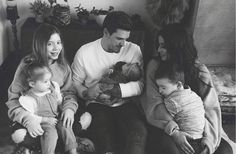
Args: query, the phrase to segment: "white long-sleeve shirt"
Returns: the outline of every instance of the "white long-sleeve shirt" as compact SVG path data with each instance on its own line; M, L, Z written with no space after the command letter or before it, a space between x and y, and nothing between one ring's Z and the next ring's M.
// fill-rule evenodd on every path
M84 45L78 50L74 58L72 65L73 76L73 80L75 83L79 83L78 82L87 88L92 86L98 82L101 78L104 73L115 64L120 61L123 61L127 63L139 63L142 69L143 67L143 63L142 54L139 46L135 44L130 42L126 42L124 46L121 49L119 53L111 53L107 52L102 48L101 43L101 39L99 39ZM140 95L143 88L143 84L141 81L137 81L133 82L134 81L123 84L125 83L118 84L120 85L122 97L128 97ZM84 89L81 89L79 92L80 96Z

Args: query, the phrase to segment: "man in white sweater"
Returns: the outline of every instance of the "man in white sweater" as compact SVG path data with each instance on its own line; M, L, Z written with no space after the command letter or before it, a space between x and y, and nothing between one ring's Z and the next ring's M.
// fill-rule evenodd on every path
M133 43L125 41L129 38L132 25L131 18L123 12L119 11L114 11L107 15L103 24L103 36L99 39L84 45L78 50L72 64L73 80L78 94L81 98L86 99L87 109L92 115L92 122L88 130L95 145L96 152L99 154L111 154L115 153L136 154L142 154L144 153L146 137L146 129L140 113L134 101L125 102L124 104L105 104L111 97L120 98L125 98L140 95L144 86L142 79L139 81L132 81L127 83L111 84L111 89L109 94L103 94L97 83L108 70L119 61L123 61L127 63L138 63L142 69L143 67L143 63L142 54L139 46ZM96 97L104 98L104 101L96 101ZM119 135L120 139L117 138ZM117 143L118 139L120 142Z

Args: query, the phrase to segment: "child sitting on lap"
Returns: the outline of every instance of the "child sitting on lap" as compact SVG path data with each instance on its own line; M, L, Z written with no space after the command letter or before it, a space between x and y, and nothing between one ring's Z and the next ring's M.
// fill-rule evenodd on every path
M203 134L205 123L205 112L204 108L203 103L200 97L187 86L184 85L184 73L174 68L170 69L166 69L166 67L162 65L158 70L155 75L156 83L159 89L159 93L164 97L164 103L167 110L173 118L178 125L180 130L181 131L187 134L189 138L188 141L195 151L195 154L199 154L203 149L201 146L201 141Z
M44 132L42 136L40 136L40 141L43 154L50 154L55 153L55 149L57 144L58 137L62 139L64 146L64 150L72 154L77 154L76 147L77 147L76 140L74 133L71 127L67 128L63 126L62 122L60 120L60 107L62 104L62 100L63 98L60 92L60 88L57 82L51 81L52 73L48 67L36 62L33 63L29 64L26 71L28 84L31 88L22 95L19 99L21 106L35 116L35 120L39 122ZM18 138L19 133L27 133L27 131L22 125L22 128L17 130L13 133L12 137L15 142L18 140L23 140ZM80 124L84 127L85 120L82 118L83 123ZM92 118L88 118L90 124ZM34 136L34 133L29 135ZM87 113L84 115L87 117Z

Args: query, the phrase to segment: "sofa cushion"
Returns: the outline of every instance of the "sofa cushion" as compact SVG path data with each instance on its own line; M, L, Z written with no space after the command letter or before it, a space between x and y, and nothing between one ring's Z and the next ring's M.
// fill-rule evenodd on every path
M214 65L216 66L208 66L208 68L212 76L213 82L214 85L218 94L218 96L220 103L222 114L223 123L235 123L236 109L236 88L235 71L235 67L233 66L218 66Z

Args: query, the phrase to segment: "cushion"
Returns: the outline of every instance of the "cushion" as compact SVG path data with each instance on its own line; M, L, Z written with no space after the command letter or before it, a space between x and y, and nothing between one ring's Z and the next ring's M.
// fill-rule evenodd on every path
M235 70L235 66L220 66L217 65L213 66L207 66L212 76L214 86L215 86L218 96L221 108L222 113L222 117L223 123L235 123L236 109L236 89Z

